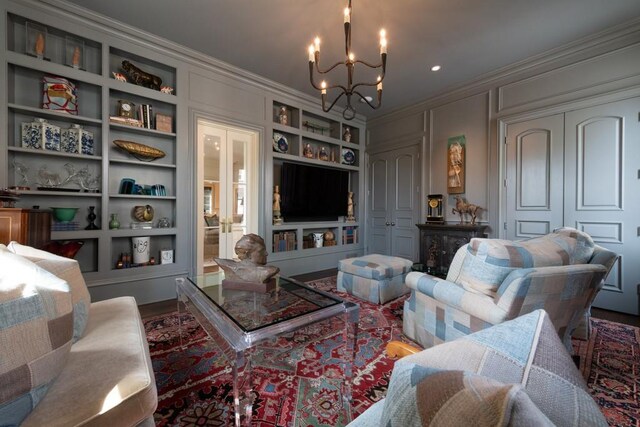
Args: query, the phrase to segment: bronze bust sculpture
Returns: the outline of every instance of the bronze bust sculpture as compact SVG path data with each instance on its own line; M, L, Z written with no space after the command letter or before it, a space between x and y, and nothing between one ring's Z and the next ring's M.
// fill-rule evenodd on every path
M278 267L266 265L267 255L266 247L263 239L259 236L255 234L247 234L238 240L235 246L235 252L240 260L214 258L217 264L221 267L225 274L225 279L222 285L229 284L252 284L261 285L271 281L271 280L279 271ZM247 286L245 289L250 290Z

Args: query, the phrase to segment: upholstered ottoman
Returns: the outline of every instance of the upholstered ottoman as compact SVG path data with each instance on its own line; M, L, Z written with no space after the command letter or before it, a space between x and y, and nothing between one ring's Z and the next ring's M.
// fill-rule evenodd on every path
M411 271L412 261L403 258L374 254L341 260L338 266L337 287L338 291L345 292L372 303L383 304L411 291L404 284L405 277Z

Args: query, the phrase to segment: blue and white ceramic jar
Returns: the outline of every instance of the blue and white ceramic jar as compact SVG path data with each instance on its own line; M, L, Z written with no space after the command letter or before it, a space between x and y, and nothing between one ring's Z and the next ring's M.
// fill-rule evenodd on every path
M70 128L63 131L62 146L62 151L69 153L79 153L89 155L94 155L94 140L93 133L82 128L82 126L78 124L73 124Z
M60 127L47 122L47 119L35 118L33 122L29 123L22 123L21 128L21 145L23 148L42 149L56 151L60 151L61 145L61 134Z

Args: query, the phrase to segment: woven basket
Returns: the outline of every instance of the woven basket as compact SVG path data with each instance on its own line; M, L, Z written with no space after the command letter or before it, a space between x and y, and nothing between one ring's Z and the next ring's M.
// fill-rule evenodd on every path
M139 160L144 161L150 161L161 158L165 157L165 152L156 148L148 146L143 144L130 141L120 140L114 140L113 143L120 148L126 151L135 157Z

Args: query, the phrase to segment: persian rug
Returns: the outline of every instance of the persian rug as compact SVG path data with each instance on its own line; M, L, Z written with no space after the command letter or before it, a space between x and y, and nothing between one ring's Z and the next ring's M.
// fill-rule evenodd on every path
M345 426L348 422L348 414L342 406L340 355L342 344L342 320L333 319L288 335L259 347L253 358L253 412L252 425L297 427L318 426ZM182 314L184 349L180 348L178 312L174 312L144 320L158 391L158 408L154 416L157 426L233 426L233 405L232 372L228 362L191 315ZM640 329L629 326L592 318L593 334L589 341L574 341L574 348L581 357L581 370L593 395L611 425L640 426L640 391L637 386L640 372ZM402 310L405 296L382 306L358 300L347 294L336 292L334 276L309 283L315 288L334 293L346 300L357 302L361 308L352 393L352 418L356 417L385 396L394 361L385 356L384 347L390 339L405 339L402 334Z

